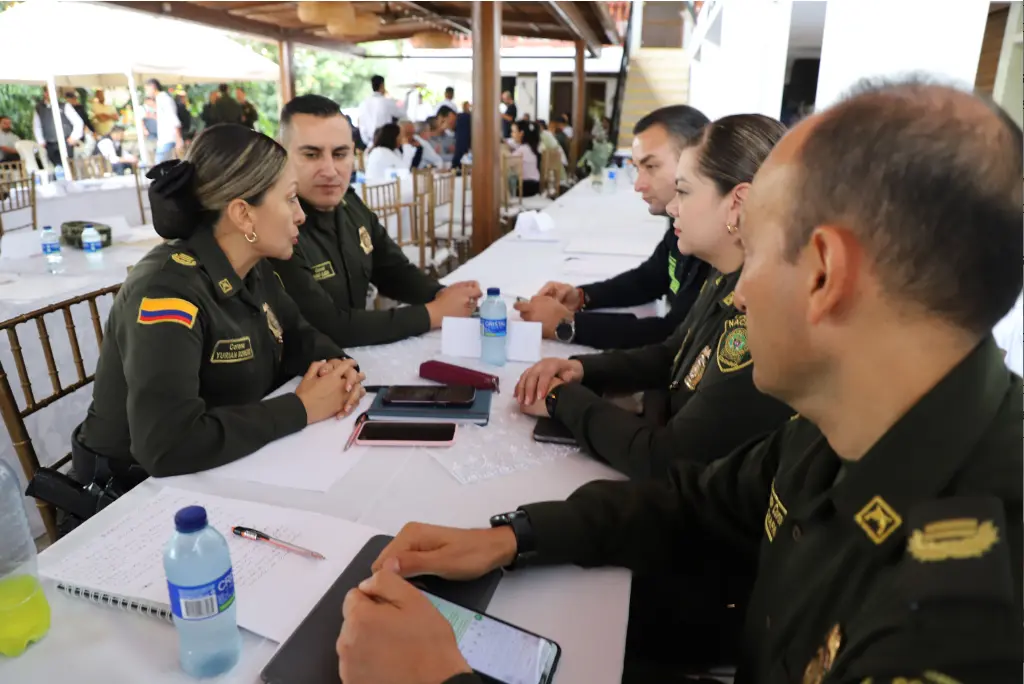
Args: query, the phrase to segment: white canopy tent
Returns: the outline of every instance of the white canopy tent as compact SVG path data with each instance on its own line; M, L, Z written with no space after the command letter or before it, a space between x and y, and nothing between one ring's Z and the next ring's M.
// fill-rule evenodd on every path
M48 85L51 102L58 102L56 88L68 86L93 87L129 87L136 121L141 122L136 85L153 77L165 83L211 83L233 81L278 80L279 70L276 64L234 41L221 31L200 25L87 3L52 0L31 0L0 13L0 82ZM67 154L65 141L60 140L61 156L66 168ZM57 130L61 130L58 107L53 107ZM145 146L140 145L140 152L145 155ZM40 40L41 31L45 32L45 40Z

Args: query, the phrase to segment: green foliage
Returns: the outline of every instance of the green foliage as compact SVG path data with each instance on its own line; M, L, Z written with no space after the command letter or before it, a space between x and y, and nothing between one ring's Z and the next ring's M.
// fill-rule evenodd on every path
M41 94L40 88L36 86L5 84L0 84L0 116L10 116L12 120L13 130L21 139L33 139L32 128L33 109Z

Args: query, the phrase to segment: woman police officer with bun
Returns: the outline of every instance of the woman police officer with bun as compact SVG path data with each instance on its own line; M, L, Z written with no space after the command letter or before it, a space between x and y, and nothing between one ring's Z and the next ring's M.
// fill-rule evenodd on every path
M358 367L336 344L305 322L264 258L289 259L304 215L296 197L297 181L284 149L270 138L236 124L212 126L195 139L184 160L163 162L149 173L154 229L169 241L153 249L131 271L112 305L96 371L93 399L86 419L73 436L74 475L79 482L105 484L110 476L127 490L149 475L158 477L186 474L216 467L250 454L271 442L331 416L349 414L365 393ZM295 391L265 399L279 385L298 374L304 376Z

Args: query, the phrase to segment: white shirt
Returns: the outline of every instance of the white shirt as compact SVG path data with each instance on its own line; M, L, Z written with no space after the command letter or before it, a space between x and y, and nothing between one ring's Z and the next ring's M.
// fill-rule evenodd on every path
M116 152L116 151L113 141L109 138L102 138L97 144L97 151L112 164L120 163L121 159Z
M0 147L4 147L15 148L16 143L20 141L20 138L12 131L7 132L3 131L0 131Z
M411 156L407 159L399 152L383 147L374 147L368 154L365 162L366 168L365 173L367 182L377 182L389 180L389 170L408 170L411 160Z
M460 110L452 100L445 100L440 103L435 111L435 115L443 107L447 107L451 109L456 114L460 113Z
M992 329L997 345L1006 352L1005 360L1007 367L1018 375L1024 375L1024 294L1017 298L1014 306L1007 315Z
M372 146L374 135L377 129L386 124L391 123L396 119L404 118L404 113L395 101L378 93L374 93L360 105L358 116L358 127L363 141L368 147Z
M426 168L428 167L441 168L444 162L442 158L428 141L423 140L419 135L414 135L415 140L418 141L423 152L419 166L416 168ZM416 152L416 147L410 144L403 145L403 158L411 164Z
M72 105L66 102L64 105L64 114L72 125L72 131L70 137L74 140L81 140L84 134L84 123ZM41 123L38 112L34 112L33 117L33 133L37 142L41 147L45 147L45 140ZM62 126L58 128L58 133L63 130Z
M176 130L180 128L181 124L177 112L177 105L173 97L164 90L156 94L157 144L159 146L177 142Z

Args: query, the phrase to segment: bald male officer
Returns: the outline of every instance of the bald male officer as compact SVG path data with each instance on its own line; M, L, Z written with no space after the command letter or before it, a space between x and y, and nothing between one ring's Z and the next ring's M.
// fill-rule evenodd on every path
M476 282L458 283L444 287L411 263L375 215L349 186L353 165L352 128L336 103L320 95L304 95L291 100L281 112L281 138L299 175L298 195L307 219L300 229L299 240L291 260L271 260L277 275L306 320L337 343L347 347L389 343L440 328L443 317L470 317L482 292ZM409 305L385 311L366 311L366 301L371 283L385 296Z
M871 85L826 112L807 118L782 140L759 171L748 196L741 232L748 256L734 296L746 312L757 387L789 404L802 416L765 439L706 467L681 464L672 483L596 481L583 486L563 502L536 503L492 518L492 529L467 530L421 525L406 526L375 563L376 574L347 595L338 646L340 675L346 684L393 681L409 684L478 684L443 617L404 577L425 573L466 580L500 566L569 563L585 566L679 567L694 559L739 553L757 561L758 575L745 620L735 684L992 684L1019 681L1024 653L1022 625L1022 380L1006 369L989 330L1011 307L1022 285L1020 210L1023 136L1011 119L968 93L915 82ZM634 677L628 661L624 682L683 682L673 671Z

